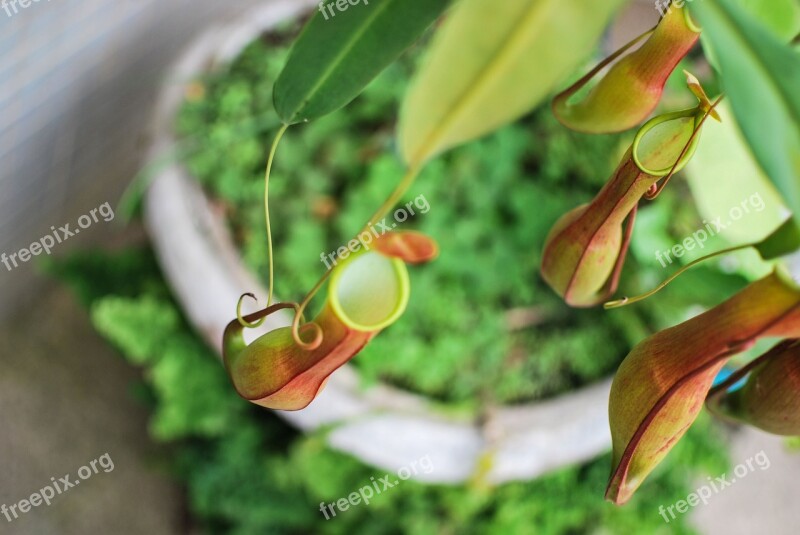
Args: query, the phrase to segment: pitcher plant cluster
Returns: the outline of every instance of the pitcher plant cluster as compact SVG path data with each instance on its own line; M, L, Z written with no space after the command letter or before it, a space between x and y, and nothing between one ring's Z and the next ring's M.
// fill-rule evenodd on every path
M500 5L490 0L374 0L330 18L317 12L296 41L273 90L274 108L283 123L270 150L265 177L264 208L269 260L269 294L265 308L248 316L241 313L242 298L224 336L224 363L239 395L271 410L298 410L307 407L320 393L329 377L383 330L400 319L411 296L407 266L435 261L439 248L432 238L413 231L391 231L328 269L300 302L274 303L273 245L269 207L269 179L282 137L291 126L309 122L348 105L370 81L424 35L432 34L425 60L401 103L395 142L407 172L361 229L353 229L355 238L395 207L428 161L461 144L481 137L531 112L587 60L624 0L504 0ZM540 276L572 307L627 306L649 297L703 258L685 266L656 289L641 296L614 300L640 205L654 201L677 173L685 168L701 144L706 121L721 121L720 102L728 100L733 113L724 120L737 123L754 157L781 194L790 213L800 210L800 60L795 46L800 24L800 5L794 0L780 0L766 7L737 0L706 0L666 11L657 25L607 58L552 101L553 113L566 128L597 135L638 130L608 181L591 201L569 211L553 226L544 246ZM612 387L609 407L614 462L606 497L617 504L626 502L694 421L705 404L715 414L782 435L800 435L800 287L792 277L789 259L800 247L800 231L791 216L764 240L718 251L707 258L750 247L775 264L774 271L725 302L681 324L655 334L638 344L621 364ZM691 109L663 111L659 106L668 80L700 42L725 91L710 99L697 77L686 71L686 88L698 101ZM720 385L711 388L723 365L764 337L783 340ZM282 308L294 311L292 326L272 330L247 345L243 333ZM312 320L304 315L315 295L327 285L324 302ZM787 29L787 17L798 23Z

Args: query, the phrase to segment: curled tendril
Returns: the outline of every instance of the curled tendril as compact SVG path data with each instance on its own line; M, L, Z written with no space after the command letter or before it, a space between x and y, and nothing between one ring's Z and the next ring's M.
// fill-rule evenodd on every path
M638 296L630 298L628 296L618 300L608 302L604 304L604 309L611 309L618 308L644 300L656 294L688 270L695 266L712 258L727 254L755 246L758 244L749 243L743 245L727 248L695 260L683 267L652 290Z
M241 309L242 302L245 297L256 299L252 293L246 293L241 296L237 308L237 321L245 328L256 328L263 324L268 316L280 310L284 310L290 308L295 310L295 322L293 322L293 337L298 346L308 350L313 350L317 348L321 345L323 338L323 334L321 328L315 323L305 323L301 308L297 303L280 303L272 305L260 312L251 313L246 316L242 316ZM308 330L312 329L316 331L314 338L311 342L303 342L299 335L301 329Z
M239 319L239 323L245 327L251 326L257 326L261 324L265 318L280 310L291 308L296 309L298 304L292 303L278 303L259 311L247 315L236 319ZM244 294L247 296L251 296L253 294ZM254 320L260 320L257 322Z
M296 344L303 349L308 351L312 351L320 347L324 339L324 335L320 326L313 322L304 324L298 329L295 328L295 323L293 322L292 336ZM310 330L315 330L314 339L309 342L303 341L301 337L302 331L307 331ZM295 316L296 319L299 316Z
M295 343L299 347L305 350L311 351L316 349L321 345L324 336L319 326L316 326L317 333L311 342L307 342L303 341L300 335L300 327L303 314L307 306L329 277L332 271L329 269L306 296L300 304L295 306L295 315L292 324L292 336Z
M263 317L254 322L248 322L242 314L242 310L241 310L244 298L249 297L258 303L256 296L252 293L246 293L241 295L238 301L236 311L237 319L240 325L244 328L256 328L262 325L266 318L267 317Z
M295 316L292 325L292 336L295 343L301 348L309 351L317 349L321 344L324 336L317 325L317 332L314 338L311 342L304 342L300 335L300 328L302 315L312 299L319 291L330 276L333 268L329 268L303 300L296 308ZM416 166L409 169L398 185L370 219L361 231L367 230L384 216L399 200L415 180L419 173L419 167Z
M720 95L713 104L707 105L701 102L701 108L703 111L703 117L694 129L692 134L678 158L667 176L659 183L654 184L651 188L644 196L645 200L653 201L661 194L671 179L676 173L678 168L695 141L708 117L712 116L719 120L715 110L724 98L724 95Z

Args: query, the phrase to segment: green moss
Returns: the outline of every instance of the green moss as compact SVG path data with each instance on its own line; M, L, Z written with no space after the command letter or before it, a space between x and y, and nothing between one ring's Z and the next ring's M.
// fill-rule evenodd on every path
M171 453L175 475L186 484L190 511L206 533L230 534L345 535L354 534L506 535L510 534L567 535L590 533L693 534L684 517L664 524L657 509L686 497L700 474L721 475L728 469L718 433L702 417L626 507L619 508L602 501L610 464L608 454L582 466L569 467L532 482L511 483L495 487L424 485L408 480L374 497L369 505L357 505L326 521L320 510L320 502L331 503L386 475L385 471L365 465L325 446L324 435L301 436L287 426L273 413L251 405L236 396L217 357L196 337L167 293L149 250L113 254L97 253L80 255L49 267L50 272L72 286L91 310L94 324L132 363L142 367L155 409L150 428L157 439L172 443Z
M354 360L366 384L382 379L445 401L468 404L479 398L500 403L511 403L555 395L610 374L630 347L617 324L600 311L570 312L539 278L540 253L549 228L560 215L580 201L590 198L611 171L618 138L576 135L559 126L545 109L525 121L457 151L428 166L403 200L430 207L403 226L427 232L441 243L442 255L434 264L412 271L412 301L403 319L376 339ZM299 300L325 270L319 254L332 252L350 239L402 177L403 170L393 152L393 118L417 56L394 65L346 110L290 130L279 150L270 187L276 257L276 294L284 300ZM258 132L251 130L232 141L230 132L249 119L271 114L269 87L281 68L285 50L259 42L249 46L228 70L203 80L204 98L186 103L176 123L183 136L203 139L198 150L187 161L188 168L225 207L246 263L265 278L267 257L262 205L264 153L277 126L272 119ZM505 320L509 310L536 306L542 323L513 332Z
M505 534L570 535L588 533L692 533L684 517L665 525L657 509L686 497L699 471L718 476L726 471L722 444L704 418L694 426L626 507L617 508L601 500L611 462L607 455L583 465L566 468L538 480L497 486L427 486L409 481L326 522L318 506L340 499L386 474L327 447L323 435L300 436L273 414L238 399L215 355L199 341L171 298L149 251L84 255L49 267L72 286L91 309L95 326L133 363L143 367L154 412L151 429L156 438L174 444L175 472L187 485L190 509L207 532L233 534ZM721 278L714 269L700 269L668 289L661 300L610 312L569 310L540 280L537 269L545 236L558 216L592 196L609 176L624 139L574 134L559 126L545 109L524 120L429 164L403 203L423 196L431 209L406 225L433 235L442 245L442 257L429 266L412 270L412 301L407 313L353 361L366 383L387 380L446 402L479 410L491 403L512 403L552 396L611 374L632 345L656 328L684 319L691 305L712 305L742 285L740 277ZM403 172L394 155L392 118L418 55L394 65L346 110L290 130L281 146L271 186L276 252L276 294L287 301L300 299L324 271L319 253L332 251L350 239L398 181ZM185 164L226 212L233 232L248 265L266 278L266 252L262 200L264 155L278 126L271 109L270 88L286 57L285 34L252 44L227 70L198 82L203 90L185 105L175 124L191 154ZM632 259L625 271L626 292L647 290L667 274L650 259L653 234L669 246L677 238L660 228L683 228L685 194L670 188L656 206L641 210L645 225L637 229Z
M587 136L564 129L545 108L483 140L465 146L428 165L401 204L420 198L428 213L419 213L402 227L421 230L439 241L442 252L436 263L411 271L412 299L406 314L398 323L381 334L354 361L367 385L381 379L450 403L473 404L477 399L499 403L512 403L552 396L607 376L648 329L682 320L690 303L712 303L727 291L741 287L741 279L715 282L712 271L689 284L676 284L668 307L648 306L622 314L569 310L544 283L538 273L543 245L550 228L563 213L594 196L614 168L625 142L620 136ZM326 269L319 255L330 253L351 239L403 176L403 168L394 154L392 122L418 56L418 51L391 67L350 106L323 119L291 129L281 145L270 186L276 257L276 295L285 300L300 300ZM225 208L246 263L266 281L267 255L263 215L263 155L278 126L271 112L270 86L283 65L286 49L273 44L287 39L282 34L250 45L228 69L203 80L204 98L186 103L177 120L178 132L198 141L198 148L185 165ZM667 274L645 264L640 271L626 271L629 288L643 292ZM659 209L678 227L694 215L680 199L666 197ZM505 316L513 309L534 307L540 322L520 330L510 330ZM257 130L237 127L257 117L269 117ZM701 296L688 288L703 287L714 285Z

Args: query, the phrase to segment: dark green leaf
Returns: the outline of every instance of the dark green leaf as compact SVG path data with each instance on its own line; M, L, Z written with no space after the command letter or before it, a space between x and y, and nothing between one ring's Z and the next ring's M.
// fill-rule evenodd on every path
M800 249L800 230L794 218L788 220L769 236L755 247L764 260L772 260L791 253Z
M346 105L356 97L372 79L390 64L434 22L449 4L449 0L358 0L355 5L343 0L323 2L295 44L285 67L275 84L274 93L274 107L284 124L293 124L321 117ZM337 6L346 5L341 12Z

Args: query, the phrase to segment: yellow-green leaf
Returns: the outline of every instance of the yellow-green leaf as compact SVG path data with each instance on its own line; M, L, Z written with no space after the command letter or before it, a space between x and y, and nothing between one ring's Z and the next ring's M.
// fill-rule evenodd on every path
M411 166L418 166L447 149L476 138L520 117L542 102L564 78L573 73L590 54L612 16L628 0L609 0L602 2L587 0L462 0L437 34L424 67L418 75L403 104L399 129L399 143L404 160Z

